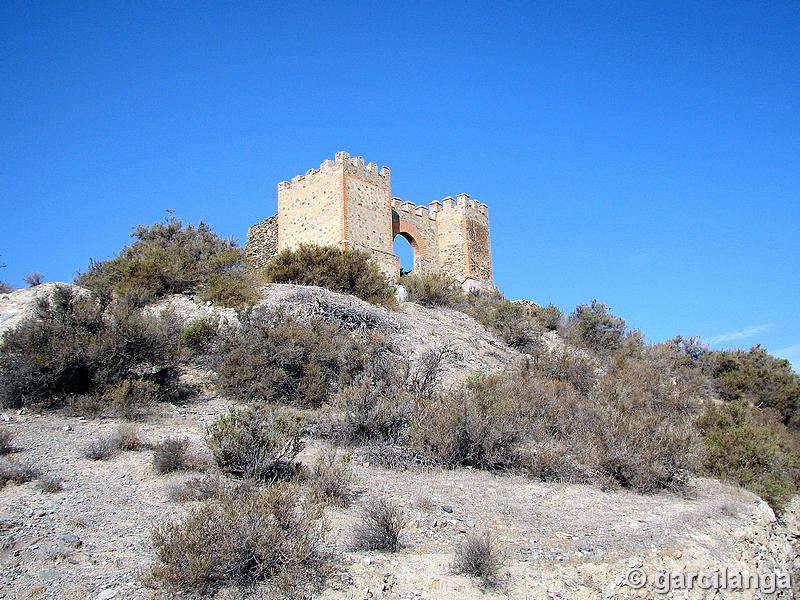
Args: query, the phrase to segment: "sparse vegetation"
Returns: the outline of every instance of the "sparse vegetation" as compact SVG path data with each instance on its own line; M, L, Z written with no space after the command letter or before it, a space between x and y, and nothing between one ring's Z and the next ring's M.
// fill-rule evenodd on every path
M326 558L320 549L323 533L320 509L304 503L297 485L278 484L249 495L228 495L202 503L181 521L164 523L153 530L152 539L157 559L152 571L157 579L177 588L207 593L223 585L248 585L261 580L301 588L320 578Z
M228 488L223 478L218 475L212 475L208 475L191 477L184 480L172 481L166 485L166 489L167 495L173 500L181 503L200 500L206 500L220 496L226 492Z
M496 538L488 531L482 534L476 533L469 533L463 541L457 546L454 559L451 566L452 573L469 575L479 579L484 587L494 587L500 583L500 576L505 558Z
M9 283L4 281L0 281L0 294L7 294L12 292L15 290L15 286Z
M416 274L412 273L403 276L399 281L408 290L408 300L426 306L439 306L454 307L464 303L464 294L453 278L441 273Z
M190 443L187 438L166 438L154 446L152 462L153 466L157 473L161 474L170 473L187 467L187 451Z
M402 509L387 498L372 498L363 509L360 520L356 525L354 530L353 545L355 549L370 550L380 550L395 552L401 548L399 537L407 522Z
M6 455L12 453L14 450L13 441L17 434L8 427L0 424L0 456Z
M56 407L77 396L105 396L104 404L116 403L125 414L136 415L138 408L130 404L142 398L175 398L180 391L176 383L179 346L179 329L176 318L168 313L157 316L145 314L123 299L105 305L90 295L82 294L67 286L57 286L50 297L39 298L33 316L5 334L0 345L0 404L7 407L20 407L36 404L47 407Z
M0 459L0 489L9 483L21 484L38 479L41 473L39 469L27 461L14 459L14 458L5 457Z
M120 440L119 436L114 434L94 438L87 446L84 453L85 457L91 460L108 460L118 454L120 450Z
M148 444L142 440L139 429L136 425L130 424L123 424L118 427L115 434L119 441L119 446L121 450L128 451L139 451L148 447Z
M34 287L38 286L42 284L44 280L44 276L41 272L37 271L33 271L25 276L23 280L29 287Z
M306 407L315 407L326 401L335 385L351 380L353 375L364 368L367 350L364 344L346 331L342 331L318 318L297 320L282 312L261 307L242 313L240 329L228 335L221 345L216 367L217 385L230 398L244 402L252 401L289 404Z
M309 476L310 497L314 500L339 506L346 506L350 500L350 487L354 480L352 469L349 464L351 455L347 454L337 457L336 451L329 451L321 454L316 461Z
M64 490L63 479L61 476L53 474L46 474L39 477L37 484L37 488L46 493L56 493Z
M330 246L301 245L300 248L283 250L268 263L263 272L264 279L271 282L319 286L333 291L351 294L367 301L392 307L396 304L392 287L366 252L355 250L345 250Z
M256 409L231 407L227 413L219 417L215 423L209 427L206 437L206 444L211 450L217 464L222 471L237 477L248 478L270 483L282 479L286 479L299 472L300 465L293 460L304 447L300 436L299 423L287 416L279 414L269 409Z

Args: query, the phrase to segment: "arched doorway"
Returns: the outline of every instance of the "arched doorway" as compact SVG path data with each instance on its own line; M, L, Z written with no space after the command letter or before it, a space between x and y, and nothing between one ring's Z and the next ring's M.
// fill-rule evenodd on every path
M393 243L393 252L399 259L400 272L401 276L414 270L415 266L415 255L412 238L406 234L400 233L395 236Z

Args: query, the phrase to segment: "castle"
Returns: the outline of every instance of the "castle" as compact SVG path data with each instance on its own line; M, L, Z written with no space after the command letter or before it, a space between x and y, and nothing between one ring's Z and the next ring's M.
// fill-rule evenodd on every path
M264 266L277 252L303 244L331 245L366 251L388 277L394 279L400 275L400 261L393 251L393 241L398 234L409 240L414 253L414 272L419 273L442 272L458 280L465 289L495 289L493 283L487 206L463 194L419 206L392 196L390 170L384 166L379 171L375 163L364 164L363 157L351 157L347 152L337 152L334 160L325 160L318 168L278 184L278 214L249 228L246 252L248 265L256 270Z

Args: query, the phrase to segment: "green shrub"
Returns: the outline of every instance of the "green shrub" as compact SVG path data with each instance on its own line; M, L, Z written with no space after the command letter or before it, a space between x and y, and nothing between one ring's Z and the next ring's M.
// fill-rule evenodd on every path
M392 307L396 304L393 289L376 264L370 260L370 255L366 252L355 250L345 250L331 246L302 245L298 248L283 250L269 262L263 271L264 278L269 282L319 286L335 291L354 295L367 301Z
M536 344L540 336L540 328L525 305L511 302L503 298L495 300L475 315L476 319L487 328L499 334L506 344L522 351L530 351Z
M181 521L167 522L153 529L152 539L157 561L151 572L156 578L174 587L204 593L225 585L249 585L261 581L284 583L289 582L297 589L320 578L325 557L320 548L324 533L320 508L303 504L296 485L279 484L247 495L228 495L205 502L195 508Z
M182 343L188 348L196 352L200 352L206 349L216 337L219 331L219 326L218 321L205 317L192 320L181 334Z
M754 405L772 408L778 411L783 424L800 429L800 376L793 372L789 361L771 356L761 346L754 346L748 351L733 351L715 352L711 354L711 372L715 386L723 399L732 401L743 397Z
M572 341L588 348L600 356L607 357L613 355L622 357L639 355L643 349L642 333L637 330L628 330L625 320L610 313L605 304L593 299L589 305L579 305L567 320L564 332L567 338Z
M180 331L176 318L173 314L148 315L120 300L105 306L90 295L80 294L66 286L56 286L50 298L45 297L38 299L34 315L6 333L0 345L0 404L7 407L19 407L37 404L44 406L62 406L68 398L79 396L102 396L127 380L145 380L159 386L160 398L173 397L179 392L176 384ZM126 394L120 389L106 397L109 403L120 397L132 401L131 390L143 391L132 383ZM125 410L134 410L129 404Z
M401 546L399 538L406 521L402 508L387 498L372 498L362 511L361 518L355 527L353 543L354 549L369 550L381 550L396 552Z
M754 408L744 399L739 399L721 406L710 406L699 425L704 432L705 459L704 466L711 475L736 482L759 495L772 506L778 510L800 490L800 444L795 436L791 435L777 418L771 418Z
M219 468L226 474L268 482L289 478L299 472L301 466L293 460L304 447L298 422L269 410L231 407L227 413L221 416L208 429L206 436L206 444L210 449Z
M180 219L171 215L162 222L135 228L131 236L136 241L123 249L116 258L102 262L91 261L87 271L78 275L75 280L77 284L90 289L102 297L110 298L114 293L119 294L130 288L140 288L146 290L154 297L196 289L209 282L212 276L224 273L241 271L244 263L242 250L231 240L223 240L205 223L184 225Z
M284 403L315 408L327 399L336 385L352 380L353 376L364 368L366 347L348 332L339 330L316 316L300 322L284 313L259 307L241 314L241 327L227 337L221 345L216 365L217 385L230 398L244 402L255 401L271 403Z
M464 294L452 277L439 273L412 274L404 275L399 282L405 287L408 293L408 300L425 306L433 306L456 307L464 304Z
M259 292L251 278L243 272L235 271L228 271L221 273L215 273L210 276L202 291L200 296L203 301L209 301L225 307L240 307L254 305L259 299Z

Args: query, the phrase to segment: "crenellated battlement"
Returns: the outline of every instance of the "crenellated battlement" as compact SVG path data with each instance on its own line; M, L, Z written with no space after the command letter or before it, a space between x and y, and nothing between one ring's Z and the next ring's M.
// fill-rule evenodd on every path
M325 159L317 169L310 169L304 174L278 184L278 205L277 226L272 228L259 226L253 229L253 239L247 242L251 265L264 264L265 260L255 260L263 248L281 250L303 244L333 245L367 251L389 277L399 275L399 260L393 253L393 240L398 234L408 239L414 250L414 266L418 272L442 271L472 287L493 287L489 239L488 206L464 193L419 205L391 195L391 173L388 167L378 168L375 162L365 163L364 158L337 151L333 159ZM276 237L274 244L267 243L270 236Z
M431 201L428 206L422 205L416 205L409 201L405 201L396 197L392 197L392 205L393 209L405 212L412 212L420 216L424 215L435 220L438 213L445 209L449 210L476 211L488 218L488 205L481 203L475 199L471 199L468 194L463 193L458 195L454 198L450 196L444 198L440 201Z
M352 157L346 152L336 152L334 160L327 159L323 161L318 169L310 169L303 175L297 175L289 181L283 181L278 184L278 189L283 190L287 189L310 178L315 178L319 173L328 174L335 171L342 173L346 172L350 175L360 177L366 180L388 186L390 185L391 177L390 169L385 166L379 170L376 163L372 162L365 164L363 157Z

